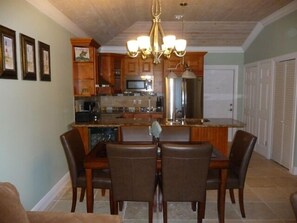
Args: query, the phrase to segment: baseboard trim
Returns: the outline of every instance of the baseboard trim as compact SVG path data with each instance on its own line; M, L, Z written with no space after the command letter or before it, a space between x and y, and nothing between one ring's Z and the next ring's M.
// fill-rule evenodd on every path
M45 211L51 203L56 197L64 188L69 182L70 180L70 176L68 171L52 188L31 210L32 211Z

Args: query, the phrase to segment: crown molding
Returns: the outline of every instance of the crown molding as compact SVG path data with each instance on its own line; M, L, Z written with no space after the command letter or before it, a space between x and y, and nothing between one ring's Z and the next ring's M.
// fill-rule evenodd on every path
M248 49L248 48L256 38L259 34L264 28L266 26L272 23L289 14L297 10L297 0L294 0L294 1L290 3L282 8L273 13L260 21L259 21L250 34L245 41L242 46L242 48L244 51Z
M242 48L243 47L187 47L187 52L199 52L218 53L242 53L244 52ZM126 54L127 52L127 51L126 47L116 46L102 46L99 48L99 52L104 53L113 53Z
M46 0L25 0L39 10L41 12L49 17L58 24L60 25L76 36L80 36L89 37L89 35L87 34L80 28L67 17Z

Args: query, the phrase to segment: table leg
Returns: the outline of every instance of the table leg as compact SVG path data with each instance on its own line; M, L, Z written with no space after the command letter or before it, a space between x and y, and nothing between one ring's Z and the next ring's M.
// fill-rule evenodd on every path
M225 215L225 199L226 189L227 175L228 173L227 169L221 169L220 174L220 179L221 177L220 183L220 187L218 191L218 203L217 201L218 209L219 221L220 223L224 223Z
M94 199L93 193L92 178L92 169L86 169L86 196L87 212L89 213L93 213L93 209Z

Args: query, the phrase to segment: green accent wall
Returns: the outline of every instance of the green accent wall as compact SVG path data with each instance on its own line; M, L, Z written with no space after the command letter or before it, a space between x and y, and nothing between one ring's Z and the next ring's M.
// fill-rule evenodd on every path
M18 80L8 80L0 79L0 101L1 105L0 120L1 125L0 132L0 182L12 182L19 191L22 203L27 210L32 209L53 187L68 171L68 167L59 137L62 133L68 129L68 124L74 121L73 104L71 50L70 38L74 36L48 17L43 14L25 0L0 0L0 24L16 31L16 47ZM37 81L22 80L20 44L20 32L35 39L36 51L37 77ZM50 45L51 61L51 82L40 81L39 72L38 47L38 40Z
M246 64L250 63L283 55L297 51L297 11L296 11L266 26L249 47L244 53L245 59L244 63Z

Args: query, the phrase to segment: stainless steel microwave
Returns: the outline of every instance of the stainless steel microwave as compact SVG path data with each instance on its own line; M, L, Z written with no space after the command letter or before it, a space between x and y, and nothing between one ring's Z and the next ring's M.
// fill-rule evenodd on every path
M137 76L139 75L127 75L125 79L126 87L126 91L141 92L151 92L155 89L153 87L154 85L154 80L153 76L149 75Z

